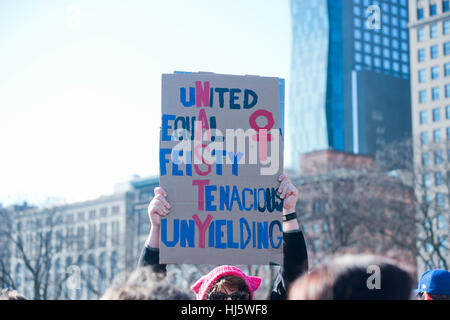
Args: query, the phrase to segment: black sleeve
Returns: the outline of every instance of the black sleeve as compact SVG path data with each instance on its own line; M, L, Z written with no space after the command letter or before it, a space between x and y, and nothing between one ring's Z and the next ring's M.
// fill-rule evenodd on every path
M274 283L274 288L270 297L271 300L285 300L286 298L287 290L293 281L304 273L308 271L308 261L306 244L302 230L294 230L283 233L283 254L284 252L283 265Z
M141 253L138 263L138 267L148 266L152 266L151 267L154 272L161 273L166 273L166 264L160 264L159 261L159 249L146 246L145 246L142 252Z

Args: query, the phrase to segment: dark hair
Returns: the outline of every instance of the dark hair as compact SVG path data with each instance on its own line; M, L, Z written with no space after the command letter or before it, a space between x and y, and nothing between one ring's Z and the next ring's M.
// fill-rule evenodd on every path
M250 292L249 291L248 287L243 278L233 275L229 275L221 277L213 283L211 286L207 293L207 294L213 292L217 291L221 291L223 292L225 287L230 289L233 290L239 291Z
M132 273L126 281L122 283L116 284L107 289L107 290L101 298L101 300L190 300L192 299L189 293L183 291L168 283L165 277L165 274L160 274L153 272L149 267L141 267Z
M296 280L289 290L289 299L310 300L407 300L411 297L411 293L413 288L413 279L409 268L401 266L395 261L382 257L371 255L344 255L325 264ZM374 285L371 280L372 274L375 275L374 269L379 271L379 283Z

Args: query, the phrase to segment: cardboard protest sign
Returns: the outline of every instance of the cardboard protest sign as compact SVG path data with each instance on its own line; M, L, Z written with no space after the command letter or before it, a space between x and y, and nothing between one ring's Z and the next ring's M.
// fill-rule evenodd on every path
M160 263L213 264L265 264L282 262L282 226L281 222L282 202L277 193L279 185L278 178L283 171L283 141L282 137L284 97L284 83L282 79L270 77L225 75L209 73L162 74L162 121L160 141L160 184L168 193L167 201L171 204L170 214L161 221Z

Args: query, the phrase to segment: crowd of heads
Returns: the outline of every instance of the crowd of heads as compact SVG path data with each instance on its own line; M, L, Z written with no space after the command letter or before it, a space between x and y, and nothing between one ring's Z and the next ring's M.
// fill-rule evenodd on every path
M296 300L409 300L412 296L414 281L410 270L394 261L389 259L372 255L345 255L336 258L327 263L319 266L307 274L296 280L292 285L289 292L289 299Z
M438 300L450 300L450 272L445 270L430 270L423 273L419 280L416 288L416 281L411 268L394 260L379 256L364 254L347 254L335 258L314 268L294 281L289 288L287 299L292 300ZM191 288L198 300L251 300L261 281L260 278L248 276L239 269L232 266L221 266L214 269L194 283ZM136 271L122 284L113 286L107 290L101 299L126 300L190 300L192 295L168 283L165 276L152 272L150 268L142 267Z
M287 296L288 300L416 300L450 300L450 272L445 270L429 270L421 276L416 287L416 281L411 268L394 260L379 256L364 254L347 254L335 258L317 267L300 277L291 284ZM248 276L239 269L232 266L220 266L208 273L190 287L197 300L253 300L253 295L260 285L261 279L256 277ZM126 300L191 300L193 295L168 283L164 275L152 272L150 268L142 267L136 271L123 283L113 286L106 291L101 299Z
M345 255L337 257L317 267L295 280L289 288L287 299L292 300L410 300L414 299L423 300L450 300L450 271L436 269L427 271L422 274L415 289L415 279L410 268L393 260L377 256L365 255ZM253 300L253 295L260 285L261 279L256 277L248 276L239 269L232 266L219 266L193 284L190 291L184 290L169 283L164 273L158 273L147 267L140 267L128 276L125 280L114 283L102 296L101 300L192 300L194 297L199 300ZM15 290L2 289L0 300L27 300L24 296Z

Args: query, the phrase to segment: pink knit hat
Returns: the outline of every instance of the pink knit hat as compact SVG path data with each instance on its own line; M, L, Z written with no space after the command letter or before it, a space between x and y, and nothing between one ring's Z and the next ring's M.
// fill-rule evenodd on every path
M217 267L201 278L195 283L191 286L191 290L195 292L197 300L206 300L206 294L213 284L220 278L224 276L231 275L243 278L249 290L250 295L250 299L253 299L253 292L257 290L260 284L262 279L258 277L248 276L244 273L238 268L233 266L225 265Z

